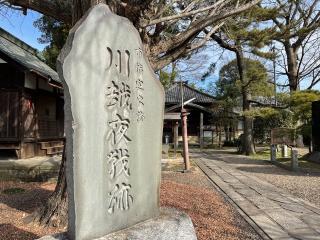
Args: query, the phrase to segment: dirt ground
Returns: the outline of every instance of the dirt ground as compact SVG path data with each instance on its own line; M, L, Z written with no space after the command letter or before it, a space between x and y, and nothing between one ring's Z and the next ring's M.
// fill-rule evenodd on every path
M235 239L261 239L236 211L233 207L226 202L213 188L211 184L202 173L197 168L193 167L192 173L180 173L176 171L164 171L162 175L161 194L160 200L161 206L172 207L179 209L189 214L194 224L196 231L199 240L206 240L217 239L221 240L228 239L232 240ZM0 182L0 240L26 240L38 238L44 235L62 231L65 229L49 228L44 228L31 224L26 224L23 219L38 207L48 197L55 187L54 183L35 183L13 182Z
M34 211L47 198L54 189L55 185L54 183L37 183L15 182L12 181L8 182L0 182L0 240L29 240L38 238L44 235L51 234L60 231L64 229L50 228L44 228L30 224L24 223L24 218Z
M261 239L251 227L229 203L214 189L212 185L198 168L194 167L192 173L168 172L162 172L161 196L160 198L162 206L174 207L183 211L190 216L194 224L198 240L211 240L215 239L220 240L234 240L257 239Z

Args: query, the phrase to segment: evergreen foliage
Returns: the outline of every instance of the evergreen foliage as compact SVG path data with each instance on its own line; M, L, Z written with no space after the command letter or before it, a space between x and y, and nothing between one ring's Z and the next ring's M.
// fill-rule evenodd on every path
M43 49L42 55L45 61L51 68L56 69L56 61L61 49L64 45L68 35L71 26L62 22L56 20L48 16L44 15L34 22L34 26L38 28L42 32L41 37L37 40L43 44L49 44Z

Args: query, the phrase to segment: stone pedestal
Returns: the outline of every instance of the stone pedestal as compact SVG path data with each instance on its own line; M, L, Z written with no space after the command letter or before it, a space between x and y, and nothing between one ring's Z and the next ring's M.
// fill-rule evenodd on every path
M197 240L194 228L191 220L189 216L182 212L178 211L174 209L165 208L161 209L161 213L159 217L154 219L149 220L135 225L131 227L108 235L94 240ZM64 233L53 235L43 237L37 240L69 240Z

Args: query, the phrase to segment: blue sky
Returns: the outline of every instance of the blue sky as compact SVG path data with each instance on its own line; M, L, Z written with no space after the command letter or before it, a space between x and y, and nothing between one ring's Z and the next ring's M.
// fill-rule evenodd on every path
M27 16L23 15L21 11L7 10L6 12L2 10L0 17L0 27L4 29L18 38L22 40L33 47L41 51L46 45L44 44L40 44L37 39L39 38L41 34L38 29L33 26L33 22L38 19L41 15L36 12L28 10Z

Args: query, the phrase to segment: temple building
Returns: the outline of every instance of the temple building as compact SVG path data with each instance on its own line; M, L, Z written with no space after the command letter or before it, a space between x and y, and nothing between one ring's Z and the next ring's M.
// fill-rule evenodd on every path
M188 124L187 128L189 145L204 147L210 145L222 145L233 141L238 138L243 131L242 121L239 115L235 111L229 112L224 112L219 106L218 102L214 96L208 94L198 90L184 82L180 82L172 85L165 93L165 114L163 136L163 143L166 144L179 145L182 141L181 119L180 115L182 102L184 102L184 107L187 111L189 113L187 123Z
M27 158L42 155L51 155L60 153L63 148L63 141L64 134L63 121L63 95L62 86L57 73L37 57L37 51L33 48L4 30L0 28L0 153L4 151L14 151L18 158Z

